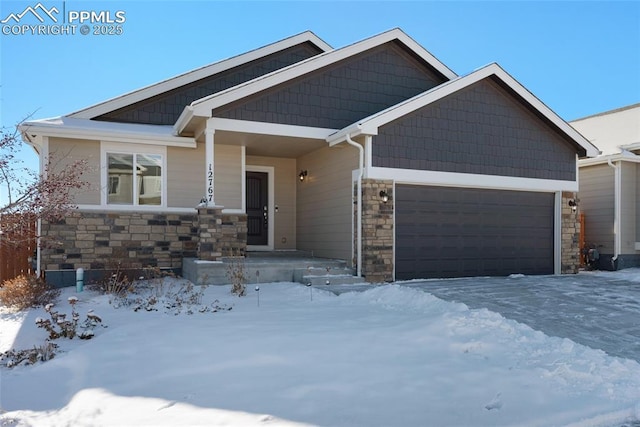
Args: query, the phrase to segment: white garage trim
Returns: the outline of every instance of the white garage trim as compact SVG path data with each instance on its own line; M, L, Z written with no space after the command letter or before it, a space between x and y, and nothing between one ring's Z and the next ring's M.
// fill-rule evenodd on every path
M554 274L557 275L561 274L562 250L562 192L555 192L554 215Z
M458 187L529 191L546 192L568 191L573 193L578 191L578 181L569 181L490 175L432 171L425 171L395 168L367 167L364 178L380 180L393 180L398 183L407 184Z

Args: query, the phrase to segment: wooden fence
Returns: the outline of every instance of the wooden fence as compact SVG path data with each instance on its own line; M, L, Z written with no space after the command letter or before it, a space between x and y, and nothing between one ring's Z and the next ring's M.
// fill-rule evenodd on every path
M30 222L26 224L20 224L20 218L8 215L0 216L0 284L6 280L12 279L20 275L30 275L34 274L30 260L35 256L36 242L36 227L35 222Z

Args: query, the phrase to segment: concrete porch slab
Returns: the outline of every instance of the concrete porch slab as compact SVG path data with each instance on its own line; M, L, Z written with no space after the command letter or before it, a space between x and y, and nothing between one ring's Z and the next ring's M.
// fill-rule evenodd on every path
M365 282L362 278L355 277L353 269L347 266L346 261L341 260L311 257L307 253L299 251L276 251L272 252L249 252L245 258L237 258L225 257L220 261L205 261L194 258L183 258L182 273L183 277L199 285L222 285L229 284L228 271L235 264L241 264L245 274L247 284L252 284L274 282L293 282L319 284L329 280L331 284L358 283Z

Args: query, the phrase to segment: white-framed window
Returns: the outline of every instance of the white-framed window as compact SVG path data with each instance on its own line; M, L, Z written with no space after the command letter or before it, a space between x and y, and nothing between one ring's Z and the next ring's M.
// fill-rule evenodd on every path
M136 144L111 143L103 142L101 152L103 171L102 175L103 189L103 205L123 207L129 206L136 207L166 207L166 147L151 146Z

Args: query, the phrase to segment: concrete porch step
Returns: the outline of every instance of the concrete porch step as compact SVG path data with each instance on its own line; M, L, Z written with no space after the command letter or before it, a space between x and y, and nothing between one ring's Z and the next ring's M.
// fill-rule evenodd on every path
M312 258L286 253L276 253L278 254L251 255L246 258L236 261L241 263L245 276L247 284L271 282L296 282L304 284L321 285L325 286L327 280L332 284L351 284L364 283L364 278L354 277L354 270L348 267L344 260ZM219 261L202 261L186 257L183 261L183 276L197 284L208 284L221 285L230 283L227 273L229 266L235 261L227 257Z
M305 284L310 284L315 287L327 286L328 287L332 285L339 285L356 284L365 283L364 278L355 276L351 274L327 274L325 275L304 275L299 282Z
M335 261L317 265L309 266L303 269L296 269L294 272L294 281L304 284L310 284L313 286L347 284L354 284L365 283L364 278L355 276L355 270L346 266L346 262L342 261Z

